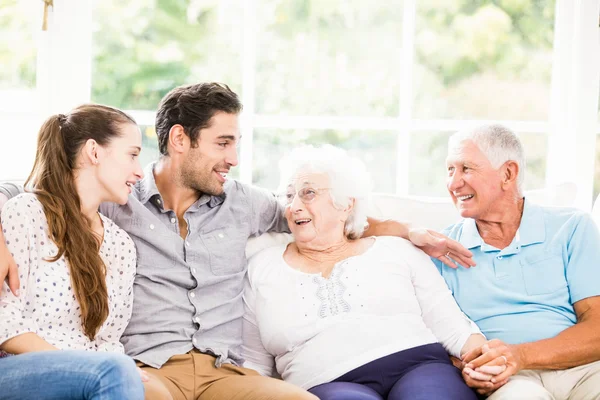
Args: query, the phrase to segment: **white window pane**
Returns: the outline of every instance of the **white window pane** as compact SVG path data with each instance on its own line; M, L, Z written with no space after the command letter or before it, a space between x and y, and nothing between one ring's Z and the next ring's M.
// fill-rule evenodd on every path
M256 104L257 113L264 114L312 115L397 116L399 108L400 76L400 60L402 37L402 0L392 0L375 4L362 0L306 0L302 1L258 0L257 27L259 31L257 39Z
M36 2L34 7L32 2L19 0L0 0L0 46L0 90L13 89L35 89L36 55L37 51L34 40L34 31L41 28L42 21L40 18L43 2Z
M421 118L547 120L549 110L555 1L521 0L517 1L459 0L418 0L417 5L417 25L415 41L414 96L414 117Z
M171 89L180 85L208 81L216 81L226 83L240 95L242 70L241 65L243 22L243 0L202 1L192 0L174 2L134 0L129 1L115 0L94 0L94 15L92 100L126 109L155 110L161 98Z
M258 129L254 134L254 156L253 183L266 188L274 190L278 187L280 179L278 165L280 160L294 148L306 144L314 145L331 144L346 150L351 154L361 159L366 165L371 176L374 192L394 192L395 188L397 132L372 132L321 130Z
M409 190L410 195L433 196L448 196L446 185L446 160L448 148L448 139L453 132L416 132L411 135ZM544 188L545 184L545 178L548 143L548 135L536 133L523 133L519 135L525 149L527 165L524 190Z

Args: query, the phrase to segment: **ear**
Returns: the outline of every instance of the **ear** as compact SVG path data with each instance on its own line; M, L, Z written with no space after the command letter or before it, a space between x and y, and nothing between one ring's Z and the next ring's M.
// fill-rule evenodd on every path
M183 126L179 124L174 124L171 128L169 132L169 138L168 140L169 146L174 152L178 153L182 153L189 148L189 139L184 130Z
M83 156L86 161L90 163L95 165L99 163L99 157L100 159L99 153L101 149L97 142L93 139L88 139L84 145L82 151Z
M349 215L353 209L355 204L355 200L354 198L350 198L348 204L342 211L344 214L343 222L347 222L345 221L347 220Z
M506 189L513 186L517 184L517 180L520 169L518 163L512 160L508 160L503 166L502 169L502 188Z

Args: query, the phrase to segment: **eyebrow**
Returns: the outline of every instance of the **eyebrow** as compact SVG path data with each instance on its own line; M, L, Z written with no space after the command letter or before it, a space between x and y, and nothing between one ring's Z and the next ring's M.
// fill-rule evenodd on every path
M242 138L241 137L240 135L239 138L236 138L235 135L220 135L216 138L219 139L225 139L233 141L236 141Z

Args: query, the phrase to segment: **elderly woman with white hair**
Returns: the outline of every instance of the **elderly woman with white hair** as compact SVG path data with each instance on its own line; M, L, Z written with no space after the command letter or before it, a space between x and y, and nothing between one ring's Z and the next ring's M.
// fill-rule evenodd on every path
M369 179L363 164L339 149L328 146L321 148L302 148L294 151L285 164L285 212L294 240L290 243L266 249L251 258L244 296L245 305L243 353L246 367L254 368L264 375L280 377L309 391L322 399L366 400L377 399L476 399L476 395L465 384L458 369L453 366L448 354L458 357L486 342L478 329L459 309L445 283L428 256L407 241L396 237L361 237L366 225L366 202L369 192Z

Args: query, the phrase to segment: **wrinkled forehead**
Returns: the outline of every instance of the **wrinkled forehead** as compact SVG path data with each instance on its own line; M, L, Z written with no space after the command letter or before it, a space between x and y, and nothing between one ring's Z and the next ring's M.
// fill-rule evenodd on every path
M323 173L319 173L308 171L300 171L293 175L288 183L287 188L298 189L305 187L320 188L325 188L329 186L329 178L327 174Z

